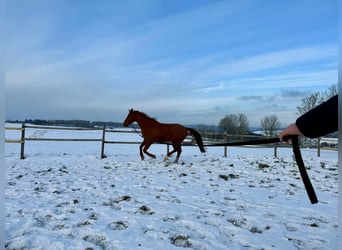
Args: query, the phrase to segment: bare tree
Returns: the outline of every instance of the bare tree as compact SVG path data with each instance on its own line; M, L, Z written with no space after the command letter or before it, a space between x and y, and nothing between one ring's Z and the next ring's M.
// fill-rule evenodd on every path
M266 136L276 136L281 124L280 123L277 116L275 115L270 115L272 116L267 116L262 119L261 122L261 128L263 132L264 132Z
M243 135L248 134L249 130L249 122L246 115L241 113L238 116L238 133L239 135Z
M310 95L306 97L302 98L300 106L297 106L298 115L301 115L307 112L317 106L322 102L322 97L320 92L315 92Z
M301 115L309 111L317 106L323 102L338 94L338 90L337 85L332 85L325 91L319 91L315 92L310 95L306 97L302 98L300 106L297 106L297 111L298 115Z
M329 87L324 93L324 99L323 101L327 100L334 96L338 94L338 90L337 85L333 85Z
M220 120L219 127L221 131L226 133L229 134L235 134L233 135L240 134L238 135L248 134L249 130L249 123L247 118L246 115L242 114L237 115L235 114L230 114L232 115L227 115L222 119Z

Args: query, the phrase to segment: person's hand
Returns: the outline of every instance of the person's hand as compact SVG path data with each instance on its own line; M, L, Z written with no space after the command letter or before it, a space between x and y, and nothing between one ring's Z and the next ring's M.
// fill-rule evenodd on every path
M297 124L292 124L290 125L279 134L279 137L280 141L284 141L284 136L289 135L296 135L303 136L303 135L299 129L296 125ZM287 143L289 142L287 141L286 141Z

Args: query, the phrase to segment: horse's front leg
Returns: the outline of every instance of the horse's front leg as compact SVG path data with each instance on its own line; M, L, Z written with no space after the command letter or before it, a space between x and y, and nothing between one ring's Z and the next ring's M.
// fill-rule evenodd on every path
M139 146L141 160L144 160L143 149L143 148L145 145L145 140L140 144L140 148Z
M155 155L150 153L147 151L148 149L152 144L151 142L145 142L142 150L143 152L152 158L156 158L156 157ZM141 147L142 149L142 146Z

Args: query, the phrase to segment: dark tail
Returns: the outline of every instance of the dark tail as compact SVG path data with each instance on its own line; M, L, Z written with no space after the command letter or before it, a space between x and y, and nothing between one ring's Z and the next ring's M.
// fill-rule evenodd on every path
M196 143L197 143L199 147L201 152L204 153L205 151L203 141L201 135L195 130L191 128L187 128L187 130L191 132L191 134L195 137Z

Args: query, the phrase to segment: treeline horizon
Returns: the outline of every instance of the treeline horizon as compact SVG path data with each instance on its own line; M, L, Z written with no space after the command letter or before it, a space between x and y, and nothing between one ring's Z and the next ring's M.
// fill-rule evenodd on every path
M118 128L123 127L122 123L120 122L113 122L95 121L83 120L71 119L67 120L61 119L26 119L24 120L6 120L7 123L21 123L46 126L57 126L76 127L89 128L104 127L102 126L109 127Z

